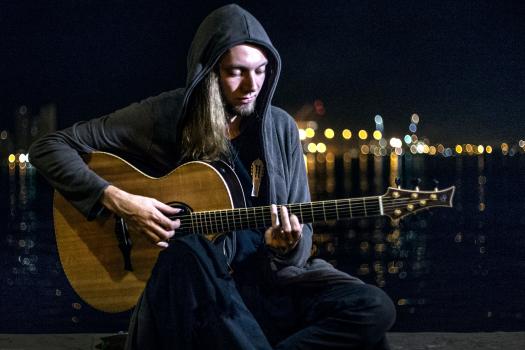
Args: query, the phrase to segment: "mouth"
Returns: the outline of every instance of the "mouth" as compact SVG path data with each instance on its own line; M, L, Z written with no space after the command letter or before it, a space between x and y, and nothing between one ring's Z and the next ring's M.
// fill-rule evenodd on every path
M255 94L254 96L251 96L238 98L238 101L242 104L248 104L254 102L256 98Z

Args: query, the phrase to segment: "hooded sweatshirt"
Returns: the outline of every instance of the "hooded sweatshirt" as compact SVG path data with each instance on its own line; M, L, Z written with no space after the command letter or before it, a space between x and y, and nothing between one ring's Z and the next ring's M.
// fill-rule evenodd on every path
M94 151L103 151L118 155L152 176L162 176L181 164L180 139L188 102L195 87L210 71L229 48L244 43L256 45L264 51L269 61L266 72L266 79L257 99L256 112L262 118L261 135L263 154L267 172L267 202L278 204L309 202L310 198L301 145L296 124L286 112L270 104L276 87L281 67L280 57L260 23L250 14L236 5L227 5L212 12L199 27L191 45L187 60L187 78L185 87L160 94L96 119L76 123L71 127L45 136L34 143L29 152L31 162L49 182L59 192L90 220L95 218L101 209L100 198L109 183L87 167L81 156ZM278 275L291 277L300 274L310 255L312 240L312 229L310 224L304 224L303 236L296 248L285 256L273 256L274 269L279 270Z

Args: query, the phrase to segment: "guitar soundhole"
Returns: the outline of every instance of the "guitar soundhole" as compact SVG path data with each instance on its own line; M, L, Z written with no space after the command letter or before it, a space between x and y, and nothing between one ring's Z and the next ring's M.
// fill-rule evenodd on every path
M165 203L173 208L176 208L181 210L178 214L168 217L172 220L176 220L178 218L182 219L181 220L181 226L182 227L177 230L177 235L192 233L189 231L184 229L185 226L183 217L189 215L193 212L192 208L183 203L179 202L168 202L170 203Z
M169 218L174 219L178 217L178 216L187 215L188 215L193 211L192 208L191 208L185 204L180 202L170 202L166 204L173 208L181 209L181 211L176 215Z

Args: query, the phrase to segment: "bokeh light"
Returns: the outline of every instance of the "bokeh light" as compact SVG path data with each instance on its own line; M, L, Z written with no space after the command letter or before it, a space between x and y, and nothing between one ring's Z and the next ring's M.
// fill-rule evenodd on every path
M335 134L334 130L330 128L326 128L328 129L325 129L324 134L327 139L331 139L334 138Z
M304 129L300 128L298 129L299 133L300 140L305 140L306 138L306 131Z
M305 129L305 133L307 138L313 138L315 135L315 130L313 128L309 127Z

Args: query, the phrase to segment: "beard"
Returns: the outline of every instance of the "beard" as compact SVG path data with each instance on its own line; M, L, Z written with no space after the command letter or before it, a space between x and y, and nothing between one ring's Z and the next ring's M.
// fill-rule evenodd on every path
M248 104L238 106L234 106L229 104L226 105L226 109L228 114L233 117L234 116L244 117L249 116L254 113L255 107L255 102L257 101L254 101Z

